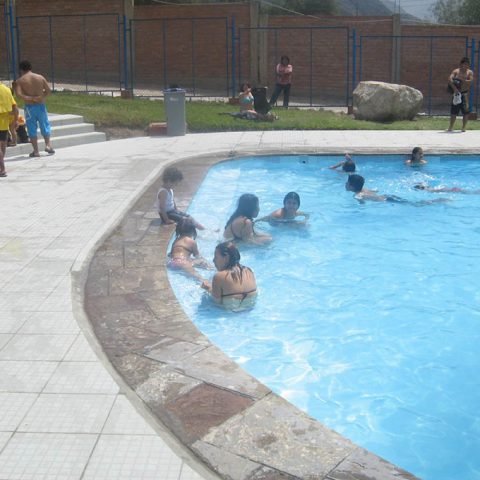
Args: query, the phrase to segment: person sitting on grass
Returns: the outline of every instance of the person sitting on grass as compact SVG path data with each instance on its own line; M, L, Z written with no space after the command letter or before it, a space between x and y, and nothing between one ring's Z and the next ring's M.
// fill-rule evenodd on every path
M162 177L163 181L163 185L159 190L157 194L155 205L163 224L173 224L178 222L184 218L190 218L197 229L204 230L205 227L192 218L190 215L177 209L174 197L173 187L179 184L183 179L183 174L177 167L171 166L165 169Z
M255 101L250 83L243 83L241 86L238 99L240 107L240 111L232 113L224 113L230 115L236 118L240 118L250 120L273 121L279 118L270 112L264 113L257 112L254 107L254 103Z
M341 167L342 168L342 172L350 174L355 172L356 170L356 164L348 153L346 153L345 156L345 160L342 161L336 164L329 167L331 169L335 169L335 170Z

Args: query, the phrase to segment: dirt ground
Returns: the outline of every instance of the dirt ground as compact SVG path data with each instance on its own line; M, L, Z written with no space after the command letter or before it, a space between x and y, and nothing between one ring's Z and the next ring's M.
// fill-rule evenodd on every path
M97 130L105 133L107 137L107 140L113 140L129 138L147 136L146 131L141 129L132 129L124 127L104 127L102 128L97 128Z

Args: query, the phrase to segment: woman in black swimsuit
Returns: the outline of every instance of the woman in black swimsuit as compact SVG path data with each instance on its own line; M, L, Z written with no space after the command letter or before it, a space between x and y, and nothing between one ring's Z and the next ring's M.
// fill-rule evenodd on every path
M229 241L218 245L215 250L214 262L217 272L214 276L211 283L207 281L203 281L202 288L208 291L212 296L216 303L230 310L237 311L253 307L257 294L257 289L255 275L251 269L240 264L240 253L233 242Z
M240 196L237 208L228 221L225 227L224 238L236 241L244 241L256 244L262 244L270 242L272 239L270 235L264 233L256 232L254 229L254 223L253 219L257 217L259 212L259 200L257 196L248 193Z

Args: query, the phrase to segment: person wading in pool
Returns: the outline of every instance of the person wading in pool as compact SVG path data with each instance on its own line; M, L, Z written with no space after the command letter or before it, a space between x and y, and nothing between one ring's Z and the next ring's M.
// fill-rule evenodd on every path
M269 243L272 239L270 235L258 232L254 230L254 221L253 219L257 217L259 212L259 200L257 196L248 193L240 195L237 208L227 222L224 232L224 238L237 242L238 241L242 241L259 245Z
M183 271L190 276L202 282L204 280L194 267L209 268L208 262L202 258L199 252L196 240L197 234L194 221L190 216L179 219L176 228L176 235L169 254L169 260L167 265L170 269Z
M336 170L341 167L341 171L344 173L351 174L355 172L356 170L356 164L348 153L345 154L345 159L342 161L336 164L329 167L329 169L333 169Z
M240 253L233 242L229 241L220 244L216 247L213 261L217 271L213 278L211 283L206 280L202 283L202 288L209 292L216 303L227 309L235 311L243 310L254 306L257 295L257 288L255 276L251 269L240 264Z
M422 148L420 147L414 147L411 154L407 160L405 160L405 164L408 165L413 166L417 166L427 164L427 162L424 158L424 153Z
M266 221L273 225L280 224L301 225L305 225L310 215L299 210L300 204L300 196L295 192L288 192L283 199L283 208L278 209L266 216L256 220L255 223L262 221ZM301 220L297 219L301 216Z

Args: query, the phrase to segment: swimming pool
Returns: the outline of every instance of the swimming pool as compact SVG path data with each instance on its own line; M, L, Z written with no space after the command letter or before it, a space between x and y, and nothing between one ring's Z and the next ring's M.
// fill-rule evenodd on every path
M355 157L360 173L368 179L365 186L415 201L442 197L453 201L420 207L402 204L358 204L344 188L345 175L327 169L340 157L295 157L246 159L217 165L209 172L189 210L211 229L222 228L240 193L253 192L261 198L261 215L279 207L286 191L295 190L302 196L302 210L312 213L308 229L264 226L275 238L268 248L241 248L242 262L255 270L260 293L256 308L250 312L231 314L211 306L195 283L179 274L169 275L183 308L206 335L246 369L271 388L324 423L372 451L425 479L480 479L480 466L477 459L480 423L476 410L479 403L480 389L476 378L479 311L479 296L476 292L478 228L476 217L480 196L416 191L412 187L416 182L480 189L475 173L479 166L479 157L456 159L452 157L428 157L429 164L419 169L405 167L402 157ZM220 236L209 231L198 238L200 250L209 259Z

